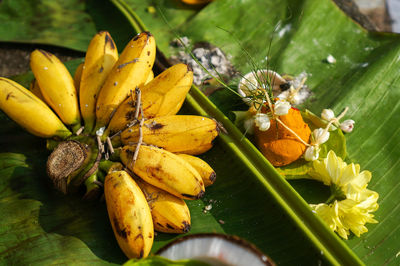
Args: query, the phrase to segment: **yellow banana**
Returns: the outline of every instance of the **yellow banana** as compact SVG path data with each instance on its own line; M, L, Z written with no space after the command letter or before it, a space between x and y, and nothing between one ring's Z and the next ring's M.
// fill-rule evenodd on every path
M50 53L43 50L36 50L31 53L30 61L30 65L41 91L43 96L46 101L58 115L63 122L75 131L80 127L80 114L75 86L74 87L74 82L70 74L62 62L57 57Z
M74 78L74 85L76 89L77 93L78 96L79 94L80 86L82 74L82 70L83 70L84 63L80 63L76 69L74 75L73 80Z
M42 101L45 103L46 103L46 102L40 90L40 88L36 80L37 79L33 79L30 84L30 86L29 90L37 97Z
M145 258L149 253L153 244L154 232L153 223L148 203L143 193L137 184L127 172L123 171L116 171L106 175L104 186L104 191L109 218L116 238L119 245L122 250L128 258Z
M85 128L87 132L91 132L94 126L96 115L96 102L98 94L106 79L118 59L118 52L115 44L109 33L105 31L103 31L96 34L92 39L87 50L84 65L82 72L79 94L81 115L85 123Z
M127 146L123 147L120 153L120 158L124 165L145 181L178 197L186 199L197 199L203 196L205 191L202 179L198 172L187 162L178 156L170 152L154 147L141 145L138 153L137 160L133 163L133 157L136 147L137 146Z
M186 115L174 115L172 116L164 116L146 120L142 129L143 143L150 144L162 148L171 152L191 154L199 154L205 152L204 148L212 148L212 142L218 134L218 130L217 123L213 120L202 116ZM139 125L136 125L124 130L121 134L121 142L126 145L127 144L137 143L139 138Z
M111 71L99 93L96 106L96 130L107 125L116 109L137 86L141 86L146 80L154 64L156 51L156 46L154 37L148 32L143 32L132 39L125 48Z
M49 107L31 92L15 82L6 78L0 78L0 109L4 111L9 117L29 132L37 136L47 138L54 137L58 137L63 139L72 134L53 112Z
M154 72L152 71L150 71L149 75L148 75L146 80L144 84L145 85L154 79Z
M197 157L185 154L176 154L183 159L196 169L202 178L205 186L206 187L214 183L216 178L216 174L215 172L208 163L201 159Z
M177 64L164 71L145 86L141 87L141 101L145 118L151 118L161 116L177 114L193 82L193 72L184 64ZM112 134L124 129L134 118L136 106L131 96L123 102L118 108L110 122L110 123L106 131Z
M191 226L190 213L188 208L184 200L156 187L138 179L136 181L146 197L148 203L150 207L151 212L154 226L154 229L159 232L172 233L185 233L189 232Z

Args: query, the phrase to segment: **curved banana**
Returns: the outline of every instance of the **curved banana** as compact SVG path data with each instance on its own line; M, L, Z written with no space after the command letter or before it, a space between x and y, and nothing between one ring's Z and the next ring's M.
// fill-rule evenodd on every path
M212 119L200 116L188 115L175 115L171 116L164 116L146 120L142 129L143 143L154 145L174 153L199 154L205 152L204 148L208 149L212 147L212 142L218 134L218 130L217 123ZM127 144L137 143L139 136L139 125L136 125L124 130L121 134L121 142L126 145Z
M153 244L154 232L153 223L148 203L143 193L137 184L127 172L123 171L116 171L106 175L104 186L104 193L109 217L115 236L120 247L128 258L145 258L149 253Z
M40 88L36 80L37 79L33 79L30 84L29 90L37 97L42 101L45 103L46 103L46 102L40 90Z
M19 84L9 79L0 77L0 109L4 111L9 117L21 126L34 135L45 138L56 137L63 139L71 135L71 133L49 107L31 92L23 87Z
M146 197L148 203L150 207L151 212L154 226L154 229L159 232L172 233L188 233L191 227L190 213L188 208L184 200L175 196L174 196L167 192L139 179L136 181Z
M76 69L74 75L73 80L74 78L74 85L76 89L78 95L79 95L81 79L82 75L83 65L84 67L84 62L82 63L80 63Z
M179 63L167 69L157 76L150 82L141 88L141 101L145 118L150 118L168 115L172 115L177 113L182 105L187 94L193 82L193 72L189 69L187 65ZM111 120L106 132L115 133L126 128L127 125L133 120L136 107L136 103L130 97L123 102L119 107Z
M81 77L79 94L81 115L85 123L85 132L91 132L95 124L96 112L96 102L98 94L106 79L118 59L118 52L115 44L109 33L105 31L103 31L96 34L92 39L86 53L84 65L82 71L82 77Z
M122 148L120 155L123 164L145 181L178 197L186 199L197 199L203 196L205 191L203 180L197 171L187 162L178 156L170 152L154 147L141 145L139 151L136 162L133 162L133 157L136 147L137 146L126 146Z
M215 182L216 178L216 174L215 172L208 163L201 159L197 157L186 154L176 154L190 164L194 169L196 169L202 178L205 186L206 187L213 184Z
M96 124L95 131L107 125L116 109L137 86L141 86L146 80L154 64L156 51L156 46L154 37L148 32L143 32L132 39L127 45L121 54L118 60L111 71L99 93L96 106Z
M57 114L64 123L69 126L75 131L80 127L80 114L75 86L72 78L66 67L64 65L56 56L43 50L36 50L31 53L30 61L30 65L36 79L41 90L42 95L46 101Z

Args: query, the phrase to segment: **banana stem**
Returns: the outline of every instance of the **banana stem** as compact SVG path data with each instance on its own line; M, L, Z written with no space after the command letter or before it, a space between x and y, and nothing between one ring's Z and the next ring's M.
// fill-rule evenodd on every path
M104 172L108 174L111 171L122 169L123 169L123 167L121 163L117 162L102 160L99 164L99 169Z
M83 126L81 126L76 132L75 134L78 136L82 133L85 127Z
M74 133L78 132L81 128L82 127L80 122L77 123L72 125L70 125L70 126L73 133ZM78 133L77 135L79 135Z
M111 144L111 140L108 136L106 139L106 140L108 148L110 153L113 154L114 153L114 149L112 143Z

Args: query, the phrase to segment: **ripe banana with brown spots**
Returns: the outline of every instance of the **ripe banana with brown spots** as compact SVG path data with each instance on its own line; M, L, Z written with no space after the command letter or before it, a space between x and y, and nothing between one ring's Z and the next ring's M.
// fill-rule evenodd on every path
M154 228L149 206L143 193L139 187L129 174L124 171L116 171L106 175L104 186L104 193L109 217L115 236L120 247L128 258L145 258L150 253L154 238Z
M96 106L96 125L95 130L106 127L118 106L128 97L135 88L144 84L154 64L156 51L156 46L154 37L148 32L143 32L132 39L127 45L112 69L98 95Z
M54 55L43 50L36 50L31 53L30 64L32 71L37 81L43 96L47 104L57 113L60 118L66 125L71 127L74 132L80 128L80 112L76 90L72 76L62 62Z
M87 50L81 76L79 89L80 108L83 119L85 123L85 132L92 132L96 118L96 103L99 92L105 81L118 59L118 52L115 44L112 38L108 32L103 31L96 34L92 39Z
M183 153L195 155L203 153L212 147L212 142L218 134L218 130L217 123L213 120L206 117L190 115L172 115L153 118L145 121L142 129L143 143L154 145L174 153ZM137 143L140 135L139 125L136 125L124 130L121 134L120 139L123 145ZM118 142L118 136L114 141Z
M193 72L184 64L177 64L167 69L157 76L145 86L140 87L141 93L141 102L144 115L145 118L150 118L176 114L180 109L193 82ZM110 122L107 131L110 135L126 128L129 123L131 123L134 118L136 107L136 103L132 97L129 97L120 105Z
M201 159L195 156L193 156L186 154L176 154L190 164L191 166L195 168L202 178L205 186L206 187L213 184L215 182L216 178L216 174L215 172L208 163Z
M147 183L148 182L143 181L138 178L137 183L145 195L151 211L154 227L155 230L159 232L172 233L185 233L189 232L191 226L190 213L188 207L183 199L177 197L165 191Z
M189 199L197 199L203 196L205 191L204 187L204 183L199 173L187 162L178 156L165 150L154 147L141 145L138 154L136 161L133 161L133 157L135 152L136 146L127 146L123 147L120 153L121 160L125 166L145 181L180 198Z
M0 77L0 109L6 113L15 122L34 135L45 138L57 137L58 138L64 139L72 134L65 126L52 110L42 101L31 92L23 87L19 84L9 79Z

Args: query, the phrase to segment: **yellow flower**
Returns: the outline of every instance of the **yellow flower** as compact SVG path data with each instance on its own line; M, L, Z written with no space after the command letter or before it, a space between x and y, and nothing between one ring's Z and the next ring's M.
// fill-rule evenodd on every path
M377 192L367 189L367 185L371 178L371 174L368 170L360 172L360 166L357 164L351 164L347 165L341 158L336 156L334 152L330 151L326 159L319 161L314 161L313 166L313 170L310 174L310 176L330 186L332 194L326 203L316 204L310 204L311 209L321 217L332 230L337 232L342 238L347 239L348 235L352 232L358 237L363 233L369 231L365 226L366 223L378 223L373 217L375 216L370 213L377 210L379 206L377 202L379 196Z
M368 171L362 171L360 174L360 165L352 163L348 165L339 157L338 158L332 150L328 152L327 158L320 160L322 161L317 160L313 162L313 170L309 172L309 175L315 179L320 181L329 186L334 185L345 191L349 185L357 189L361 190L366 188L368 183L371 179L371 173Z

